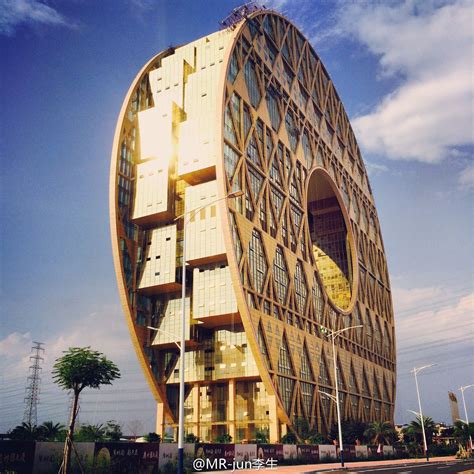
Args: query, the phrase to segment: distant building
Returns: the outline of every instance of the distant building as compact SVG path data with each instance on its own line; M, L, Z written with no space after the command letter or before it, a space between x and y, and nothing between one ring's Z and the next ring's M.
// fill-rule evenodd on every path
M453 424L460 419L459 411L458 402L456 395L454 392L449 391L448 394L449 401L451 413L452 420Z
M433 437L433 443L437 444L441 444L449 446L456 446L459 441L454 435L454 427L443 423L436 423L436 433Z
M179 354L175 344L181 329L181 264L186 260L186 379L185 430L206 441L228 432L236 442L255 438L258 429L267 432L271 441L279 440L298 416L306 419L321 432L328 432L335 422L335 404L321 393L334 394L334 374L331 346L321 326L334 330L354 325L363 325L337 338L339 383L343 418L362 421L393 420L395 397L395 334L390 285L380 227L366 169L346 113L326 69L306 38L283 16L267 9L248 12L236 11L225 23L226 28L183 46L168 49L150 60L138 74L126 95L118 121L113 148L110 180L110 211L113 253L122 304L136 352L157 403L157 433L177 428ZM236 199L224 198L235 190L244 194ZM186 212L186 225L177 217ZM186 250L183 256L183 241L186 236Z

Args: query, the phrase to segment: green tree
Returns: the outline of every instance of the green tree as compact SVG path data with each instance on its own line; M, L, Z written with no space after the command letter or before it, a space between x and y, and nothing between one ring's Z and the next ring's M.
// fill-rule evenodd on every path
M281 437L281 442L284 444L297 444L298 440L298 439L296 435L293 431L288 431L286 434Z
M368 426L366 423L359 421L344 420L341 424L343 439L344 444L354 445L358 443L358 442L363 443L367 441L364 434ZM330 432L330 438L334 440L338 440L338 429L337 424L334 424Z
M59 423L55 423L52 421L47 421L37 428L40 433L41 440L50 441L63 441L65 434L65 426Z
M455 422L454 427L453 434L457 441L461 444L468 446L469 438L474 438L474 425L473 421L468 424L463 421L459 420Z
M320 433L315 429L311 431L311 432L305 441L309 444L324 444L325 440L325 439L321 433Z
M219 435L216 438L216 442L219 443L231 443L232 441L232 437L230 434L226 433Z
M387 421L383 422L375 421L370 423L364 432L364 437L374 444L392 444L396 436L396 432L390 422Z
M268 435L268 430L262 430L257 430L255 435L256 441L256 442L260 444L264 444L268 443L269 440Z
M101 424L96 424L94 425L88 424L86 425L81 425L75 434L75 440L82 442L90 442L101 441L105 439L106 433L106 428Z
M421 419L418 415L417 418L411 422L408 426L403 429L402 432L404 442L410 446L415 447L415 451L422 453L424 449L423 442L423 437L422 430ZM431 417L423 417L425 431L427 443L428 445L432 444L433 437L436 432L436 425Z
M105 431L105 437L113 441L119 441L123 435L122 431L120 423L119 425L115 420L110 420L106 422Z
M70 470L71 458L71 450L74 434L75 423L78 411L78 404L80 393L86 388L100 388L101 385L110 385L112 381L120 377L120 372L116 365L101 353L93 350L89 347L74 347L64 352L64 355L56 360L52 370L53 379L59 386L66 390L72 390L74 398L71 412L68 430L65 442L62 469L63 473L67 474Z
M144 436L144 437L147 442L155 442L159 443L163 440L162 439L160 435L154 432L151 432Z
M9 436L12 440L33 441L38 440L40 433L38 427L27 422L22 422L21 425L16 426L14 429L9 432Z
M316 428L311 428L309 422L305 418L299 417L294 419L294 421L292 430L282 437L282 443L287 444L297 444L297 442L301 442L307 444L320 444L323 440L323 436L318 432Z
M185 437L185 442L188 443L197 443L199 442L199 438L193 433L187 433Z

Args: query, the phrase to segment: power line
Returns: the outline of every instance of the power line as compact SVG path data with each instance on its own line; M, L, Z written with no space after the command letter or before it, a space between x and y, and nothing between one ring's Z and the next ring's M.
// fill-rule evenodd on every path
M425 312L428 310L433 310L435 311L441 308L446 307L447 304L466 297L470 296L471 292L465 293L466 290L470 290L472 291L472 287L465 287L455 291L447 298L436 298L432 303L424 304L418 306L410 307L400 311L395 310L395 319L399 318L400 316L404 317L423 312ZM395 302L393 306L396 306Z

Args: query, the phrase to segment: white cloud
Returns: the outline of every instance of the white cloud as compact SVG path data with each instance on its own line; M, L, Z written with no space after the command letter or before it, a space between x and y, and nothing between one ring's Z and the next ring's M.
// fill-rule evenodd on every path
M94 313L88 315L71 327L67 333L63 333L59 338L54 338L49 345L49 352L56 355L60 355L62 351L66 350L70 347L79 346L90 346L94 349L105 353L111 360L124 358L124 342L129 347L129 335L127 331L124 318L121 309L114 305L109 306L111 307L102 308L100 312Z
M474 165L469 165L460 173L458 182L460 186L461 189L473 189L474 187Z
M371 176L384 172L388 171L388 167L382 164L369 161L365 160L365 163L369 176Z
M270 0L266 1L264 0L260 0L258 3L267 8L276 10L277 11L281 11L289 2L290 4L289 0Z
M131 7L138 10L138 13L142 13L145 11L150 10L157 7L158 6L156 0L130 0Z
M418 355L434 352L440 355L440 346L449 350L450 357L454 357L457 351L465 350L465 344L471 344L474 336L474 292L461 294L451 289L438 287L427 287L406 289L398 288L393 289L398 350L400 354L410 354L409 359ZM403 356L402 361L408 358Z
M418 305L422 304L427 301L439 300L444 294L443 290L439 287L406 288L399 287L395 287L392 289L393 295L393 301L396 314L411 311Z
M32 344L32 339L29 332L22 334L15 332L8 335L7 337L0 341L0 349L1 371L4 379L8 379L9 377L18 375L18 373L24 373L26 381L26 375L29 364L30 349ZM16 361L13 364L12 361Z
M0 34L8 36L13 36L17 28L21 25L30 25L37 24L61 26L74 26L60 13L56 9L37 0L0 0Z
M382 76L394 76L401 81L399 86L379 103L372 112L356 118L353 123L358 139L367 151L394 159L413 160L431 163L439 162L445 158L459 155L457 147L473 144L473 123L472 110L473 86L472 45L473 38L472 19L472 2L461 0L450 3L407 1L400 3L344 3L340 8L339 19L335 32L339 35L352 36L379 58Z
M13 356L17 357L24 353L24 346L25 344L29 345L31 342L31 336L29 332L22 334L15 332L8 335L7 337L0 341L0 356L2 359L6 357Z
M472 91L472 78L457 71L441 76L409 82L387 97L370 114L356 118L353 123L356 134L367 151L384 155L392 159L411 160L433 163L439 162L448 156L459 156L455 146L467 144L472 140L472 122L471 111L468 99Z
M65 351L70 347L80 347L89 346L93 349L103 353L120 367L124 366L124 373L130 368L130 358L134 357L129 335L120 308L112 306L103 308L97 313L92 313L78 320L70 326L70 328L59 335L53 332L49 338L43 339L45 351L43 355L44 359L42 364L43 383L49 386L52 382L51 371L55 361ZM0 341L0 353L3 381L5 386L13 384L24 384L28 373L30 351L33 340L30 333L23 333L13 332Z

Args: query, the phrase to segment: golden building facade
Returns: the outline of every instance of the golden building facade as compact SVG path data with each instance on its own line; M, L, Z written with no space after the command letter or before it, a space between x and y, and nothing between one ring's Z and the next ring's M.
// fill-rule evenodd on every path
M367 421L393 419L395 395L395 334L389 279L380 228L365 166L344 108L321 61L303 35L285 18L274 11L256 10L222 30L181 47L168 49L155 57L138 73L123 103L115 133L110 176L110 212L113 253L120 296L136 352L157 404L157 433L176 428L178 408L179 350L176 346L181 329L182 263L186 261L186 291L185 430L208 442L227 432L237 442L255 438L257 431L266 431L271 441L278 441L298 416L305 418L321 432L328 432L335 421L335 404L320 392L334 394L333 354L326 332L360 324L364 327L347 331L336 339L338 376L343 419ZM234 191L241 196L228 198Z

